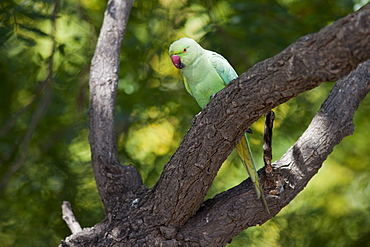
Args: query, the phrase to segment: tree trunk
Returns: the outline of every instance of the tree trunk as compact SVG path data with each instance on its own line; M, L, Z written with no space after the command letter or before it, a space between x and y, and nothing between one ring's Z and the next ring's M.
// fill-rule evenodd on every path
M176 152L165 166L160 178L152 189L146 189L137 170L132 166L121 166L118 158L114 133L114 105L117 87L120 49L131 6L133 0L121 1L110 0L108 5L91 68L90 83L90 140L93 168L99 192L105 208L106 218L92 228L86 228L62 241L62 246L224 246L235 236L248 227L263 223L274 216L296 196L316 173L333 149L344 137L353 133L352 118L360 102L370 90L370 61L365 62L370 56L370 4L316 33L302 37L279 54L256 65L233 81L216 95L199 115L194 119L194 123ZM273 108L290 99L327 81L334 81L340 78L307 129L294 145L277 161L272 165L274 185L268 189L264 168L259 171L271 215L267 214L253 192L252 182L248 179L239 185L204 202L204 198L221 165L250 125Z

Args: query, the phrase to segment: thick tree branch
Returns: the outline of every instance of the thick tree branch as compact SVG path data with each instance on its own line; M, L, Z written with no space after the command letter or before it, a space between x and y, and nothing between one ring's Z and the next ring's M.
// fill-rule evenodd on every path
M109 0L94 56L91 65L91 71L89 83L90 87L90 107L89 111L90 121L90 133L89 138L92 156L92 164L98 189L109 218L113 208L122 197L129 192L138 189L142 184L140 175L136 169L132 166L121 166L118 159L118 155L115 143L116 143L114 128L114 106L117 90L121 43L125 32L127 23L133 0L120 1L116 0Z
M323 162L332 151L335 145L339 144L344 137L352 134L354 130L353 117L360 103L370 91L370 60L368 60L347 76L336 83L334 87L307 129L298 140L274 165L274 172L281 185L279 195L268 195L267 200L270 206L271 213L275 215L301 192L312 177L317 173ZM238 186L220 194L205 203L204 207L179 231L179 237L189 241L185 236L193 236L192 241L200 242L202 246L214 245L223 246L234 236L244 229L257 224L262 224L270 218L258 204L259 202L255 197L250 180ZM265 182L264 176L261 182ZM250 217L239 217L244 215ZM218 234L221 231L224 235Z
M337 21L331 25L323 28L320 32L303 37L276 56L259 63L231 83L223 90L216 94L203 111L196 117L194 126L189 130L180 146L169 162L165 166L164 170L158 182L142 205L143 209L151 211L156 217L150 218L157 223L177 227L183 225L199 208L208 190L222 163L230 153L246 129L261 116L280 104L299 94L315 87L324 81L334 81L347 74L363 61L370 58L370 4L357 12ZM255 216L254 224L264 221L268 217L260 213ZM246 207L260 208L253 199Z

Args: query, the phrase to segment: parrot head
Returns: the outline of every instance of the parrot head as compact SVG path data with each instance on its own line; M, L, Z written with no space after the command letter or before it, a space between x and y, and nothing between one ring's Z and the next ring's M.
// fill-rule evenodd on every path
M174 42L170 45L169 52L172 62L176 68L181 69L182 69L194 63L194 62L200 54L200 53L203 49L197 42L192 39L184 37Z

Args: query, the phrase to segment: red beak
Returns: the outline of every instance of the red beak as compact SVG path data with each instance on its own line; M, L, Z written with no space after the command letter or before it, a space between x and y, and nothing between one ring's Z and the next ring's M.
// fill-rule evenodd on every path
M181 69L185 67L185 66L181 61L180 56L176 55L172 55L171 58L172 62L177 69Z

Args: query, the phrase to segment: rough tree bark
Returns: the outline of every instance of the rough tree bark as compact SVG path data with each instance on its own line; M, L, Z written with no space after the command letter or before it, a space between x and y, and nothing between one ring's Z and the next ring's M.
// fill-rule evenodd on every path
M90 82L90 141L92 156L92 164L99 192L105 208L106 219L91 228L86 228L62 241L63 246L223 246L241 231L251 226L263 223L275 215L299 193L318 170L336 145L346 136L353 133L353 115L361 101L370 90L370 61L363 62L370 58L370 5L338 21L316 33L302 37L278 55L257 64L232 82L215 96L201 113L196 116L194 123L178 149L166 165L160 178L152 189L146 189L137 170L132 166L121 166L118 159L113 126L113 113L118 77L120 47L127 22L132 0L125 1L109 0L91 69ZM231 189L222 193L203 203L204 198L217 172L244 132L252 123L278 105L326 81L334 81L340 78L306 131L292 147L273 166L276 185L264 191L272 215L266 213L254 193L250 179ZM262 168L259 172L263 184L268 184Z

